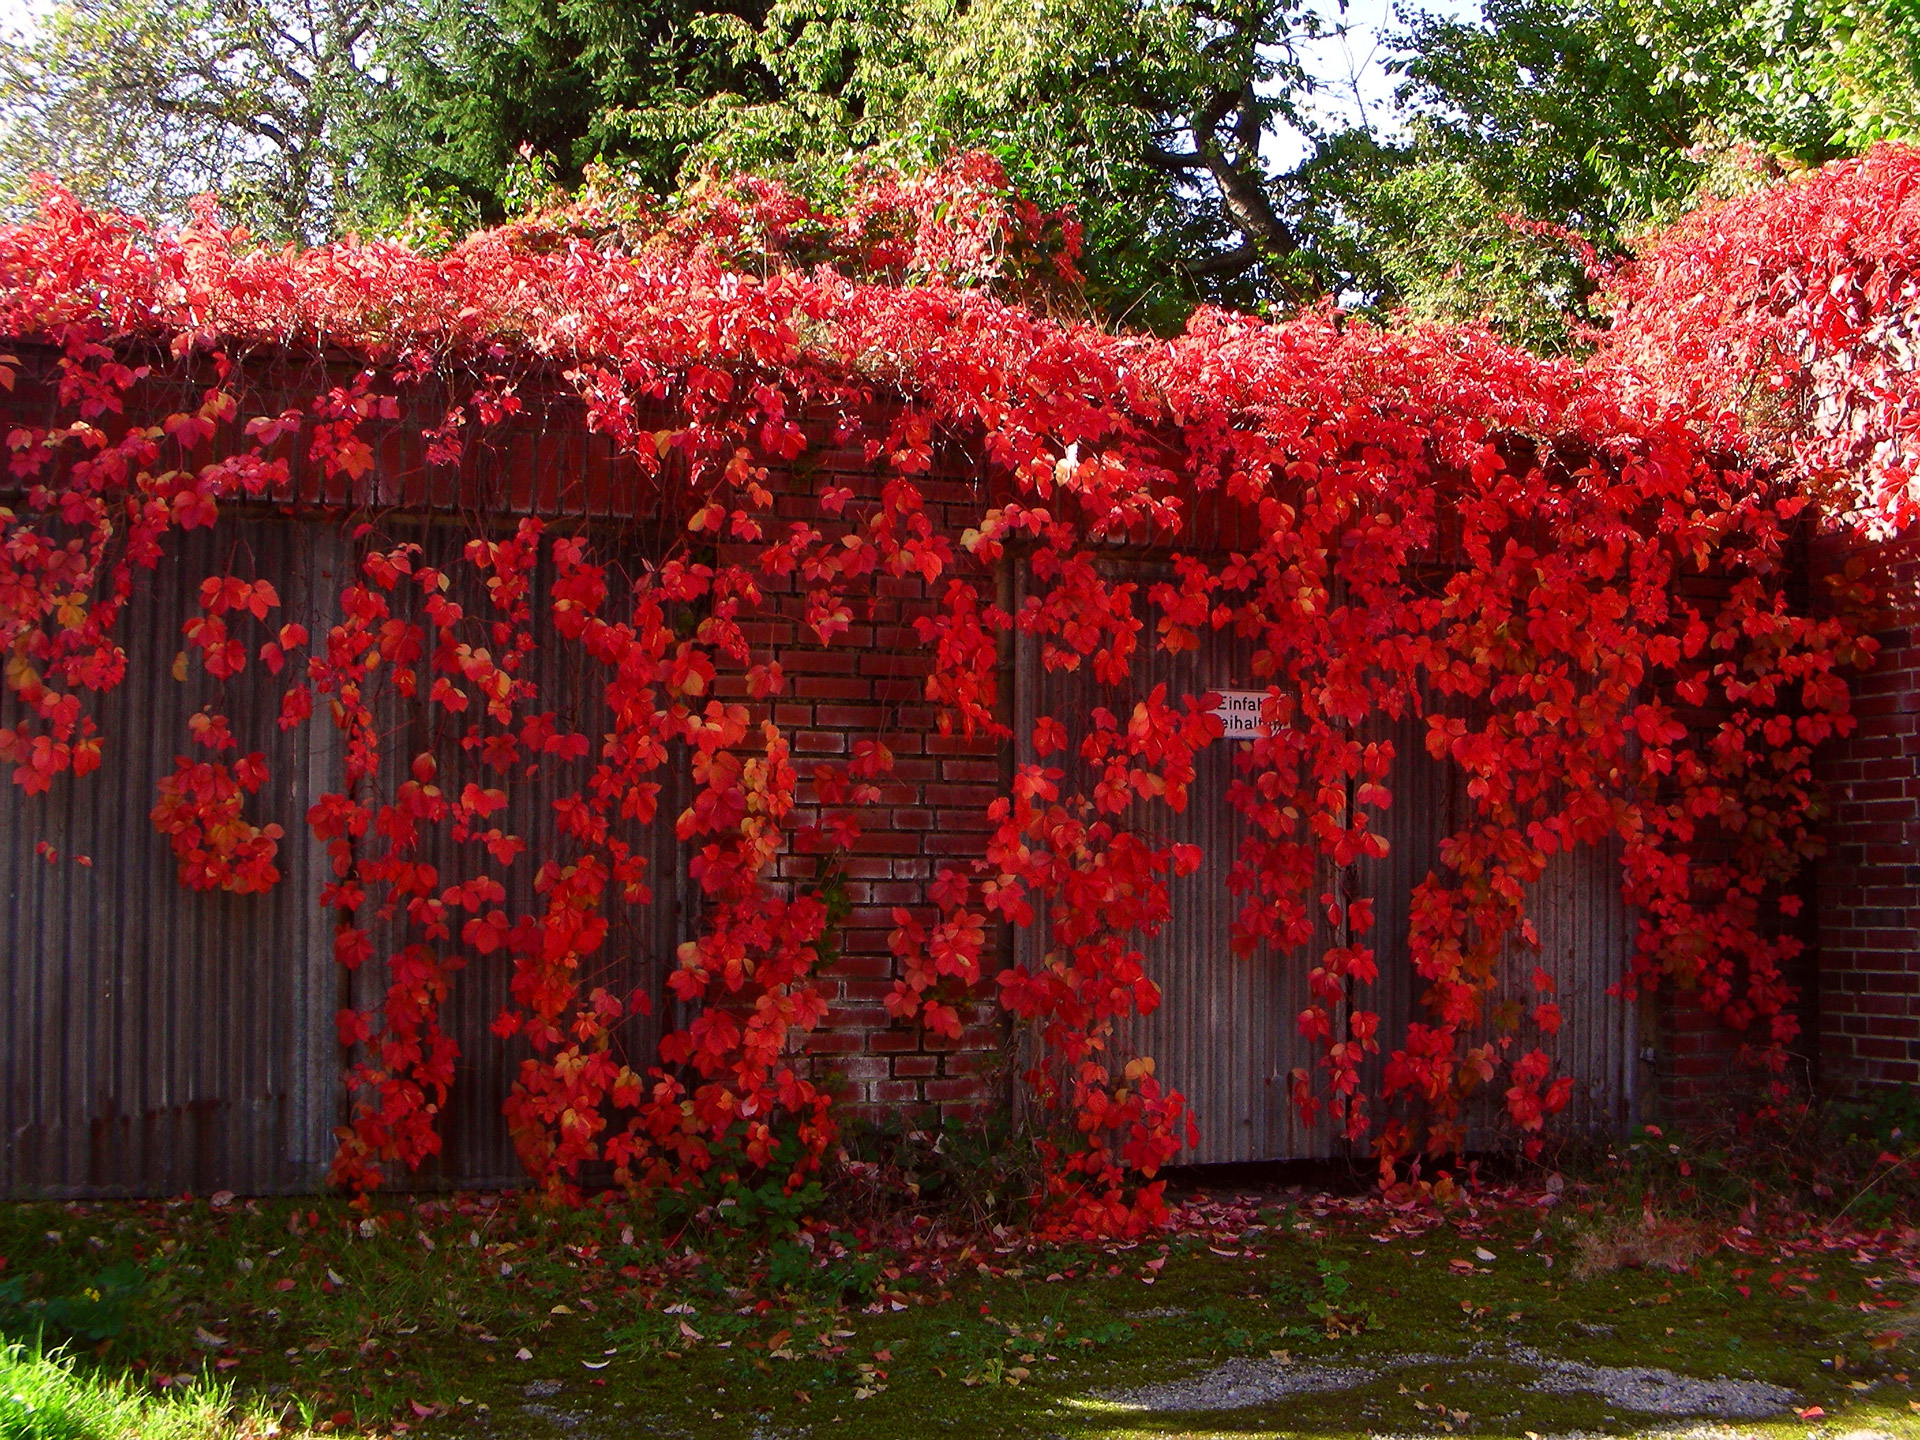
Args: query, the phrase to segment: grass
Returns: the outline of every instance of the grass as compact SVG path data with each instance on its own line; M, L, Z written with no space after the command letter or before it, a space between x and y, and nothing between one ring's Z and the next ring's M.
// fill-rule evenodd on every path
M1584 1363L1754 1378L1792 1389L1807 1416L1738 1424L1739 1433L1785 1440L1868 1429L1920 1440L1916 1295L1920 1234L1848 1235L1784 1223L1762 1234L1667 1217L1648 1233L1640 1211L1574 1186L1562 1197L1531 1193L1426 1211L1307 1194L1211 1199L1190 1209L1183 1234L1133 1247L1032 1248L1007 1231L969 1244L926 1223L877 1250L856 1234L804 1228L770 1246L747 1241L714 1212L665 1234L620 1208L552 1216L494 1196L444 1197L361 1214L338 1202L17 1205L0 1211L0 1327L60 1335L75 1359L8 1351L8 1383L35 1397L35 1418L0 1437L235 1437L358 1430L417 1438L483 1432L507 1440L593 1432L726 1437L846 1435L1129 1437L1263 1433L1488 1435L1643 1432L1662 1422L1586 1394L1537 1393L1524 1350ZM1271 1365L1360 1367L1362 1383L1240 1411L1172 1415L1128 1409L1103 1395L1204 1371L1235 1357Z
M202 1381L158 1395L128 1381L77 1368L73 1356L45 1352L38 1344L0 1343L0 1440L204 1440L240 1440L285 1434L277 1419L258 1407L237 1406L230 1387Z

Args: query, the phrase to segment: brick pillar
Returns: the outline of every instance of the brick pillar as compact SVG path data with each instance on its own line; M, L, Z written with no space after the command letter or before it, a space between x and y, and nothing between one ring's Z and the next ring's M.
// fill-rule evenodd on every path
M1854 679L1854 710L1860 724L1852 736L1826 746L1815 764L1831 807L1822 829L1828 848L1817 869L1816 922L1820 1022L1819 1051L1823 1084L1848 1092L1876 1084L1920 1081L1920 633L1909 626L1879 632L1882 649L1875 670ZM1910 602L1920 590L1920 564L1908 561L1896 573L1897 596ZM1815 553L1815 573L1835 568L1844 555L1831 545Z
M880 740L894 755L893 773L881 782L881 803L857 812L863 833L842 866L851 910L838 935L840 955L819 974L830 1007L825 1023L805 1041L822 1071L835 1073L847 1086L838 1113L844 1119L883 1119L893 1115L969 1119L994 1105L1003 1034L992 992L1000 962L990 931L979 991L957 1007L965 1030L953 1041L896 1021L884 1005L898 971L889 943L894 907L908 907L924 922L936 915L927 890L944 863L967 861L984 853L990 803L1002 793L1001 748L991 737L940 734L935 711L923 698L930 657L912 622L934 608L923 580L876 576L871 603L856 602L852 626L831 645L820 646L803 622L799 584L767 578L762 588L779 613L745 626L756 647L774 646L789 682L772 715L789 739L805 795L816 764L846 761L860 739ZM845 485L863 497L879 493L879 478L863 455L821 446L807 472L776 476L782 518L815 514L810 491ZM983 504L971 469L956 463L918 481L934 523L954 538L977 520ZM784 879L804 881L816 874L815 856L796 852L781 858ZM795 825L818 819L806 805ZM722 554L751 563L756 551ZM728 681L727 699L742 688Z

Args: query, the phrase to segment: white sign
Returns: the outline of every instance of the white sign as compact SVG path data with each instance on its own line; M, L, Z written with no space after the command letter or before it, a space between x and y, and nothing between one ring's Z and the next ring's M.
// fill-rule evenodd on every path
M1220 691L1220 703L1214 712L1223 722L1225 740L1260 738L1268 732L1261 721L1261 714L1268 692L1263 691Z

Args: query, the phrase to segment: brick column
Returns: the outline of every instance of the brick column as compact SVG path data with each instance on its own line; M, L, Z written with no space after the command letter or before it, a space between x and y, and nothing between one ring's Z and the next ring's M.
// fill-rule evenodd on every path
M805 795L816 764L845 761L861 738L884 742L895 758L891 776L882 781L880 804L857 811L863 834L843 864L851 910L838 935L840 955L820 973L831 1009L822 1028L807 1038L806 1049L848 1085L838 1113L844 1118L879 1120L894 1115L971 1119L998 1102L994 1083L1003 1038L992 990L1000 962L990 929L980 991L958 1007L965 1030L953 1041L896 1021L884 1005L898 971L888 940L896 905L911 908L923 921L935 914L926 892L944 862L968 860L984 853L990 803L1002 792L1000 745L987 736L942 735L923 691L930 658L912 623L934 607L920 578L874 578L871 603L856 601L850 630L822 647L802 623L801 585L769 579L762 585L776 613L745 626L757 649L774 646L789 683L772 714L789 739ZM878 495L880 480L861 453L814 450L800 473L776 476L782 518L815 515L813 492L845 485L862 497ZM935 524L955 539L985 508L971 469L961 461L918 481ZM784 855L779 868L784 879L806 881L817 872L813 854ZM722 555L752 563L755 551ZM795 824L811 823L818 815L803 812Z
M1848 1092L1874 1084L1920 1082L1920 636L1909 626L1878 633L1882 648L1875 670L1854 679L1854 711L1860 723L1852 736L1823 748L1816 770L1828 793L1830 812L1822 827L1829 849L1818 865L1816 919L1820 1023L1819 1050L1824 1084ZM1897 593L1910 605L1920 583L1920 564L1908 561L1895 573ZM1831 547L1816 553L1815 571L1834 568L1844 556Z

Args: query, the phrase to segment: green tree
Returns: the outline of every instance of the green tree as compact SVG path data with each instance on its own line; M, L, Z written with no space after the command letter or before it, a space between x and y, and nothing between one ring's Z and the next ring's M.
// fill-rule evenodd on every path
M371 122L389 90L373 53L386 0L64 0L25 37L0 40L0 191L16 207L26 199L30 174L48 170L89 199L155 214L177 214L197 192L218 190L232 213L273 234L317 238L351 221L360 208L359 186L369 173Z
M1389 144L1361 135L1338 136L1315 157L1309 182L1343 241L1341 259L1353 294L1383 311L1406 310L1416 319L1485 320L1518 341L1552 351L1576 342L1568 320L1580 321L1591 283L1577 245L1542 235L1522 222L1563 227L1590 237L1602 255L1618 251L1635 231L1692 203L1706 168L1694 149L1706 117L1722 111L1739 75L1719 56L1696 72L1672 63L1671 48L1649 43L1662 26L1722 34L1740 0L1673 0L1691 13L1661 16L1640 0L1489 0L1477 19L1415 13L1397 40L1401 137Z
M414 0L390 21L379 50L394 79L395 93L382 119L377 171L366 183L370 203L391 213L423 198L462 219L496 219L512 207L532 176L570 184L595 160L617 162L633 182L660 193L672 187L691 164L695 136L642 132L622 117L680 107L719 91L763 99L771 79L755 66L736 63L729 47L708 37L699 22L753 23L761 12L751 5L713 12L684 0L610 4L599 0Z
M1404 306L1421 318L1484 318L1526 343L1557 349L1574 342L1567 319L1592 321L1582 306L1593 285L1578 249L1511 222L1514 218L1577 230L1606 258L1624 253L1638 236L1701 202L1859 149L1876 139L1920 135L1920 8L1910 0L1488 0L1479 20L1414 14L1399 42L1406 137L1394 146L1371 146L1348 137L1326 149L1314 190L1345 226L1344 263L1354 289L1384 307Z
M1404 97L1413 113L1416 161L1462 166L1483 192L1534 218L1565 224L1609 238L1690 200L1701 173L1700 162L1687 156L1710 117L1727 113L1744 68L1723 40L1683 55L1679 36L1725 36L1740 11L1736 0L1488 0L1478 22L1417 14L1406 41Z
M830 179L853 158L920 165L956 146L980 146L998 153L1018 185L1044 205L1074 204L1087 228L1089 273L1102 306L1137 320L1170 322L1201 297L1245 305L1296 298L1324 287L1328 277L1284 175L1272 173L1261 154L1274 132L1307 124L1298 103L1308 85L1298 45L1320 29L1319 17L1299 0L1241 0L1202 5L1155 0L886 0L877 5L782 0L759 26L706 22L776 80L776 95L757 104L723 93L672 111L630 117L637 131L664 125L701 137L702 153L730 164L791 164L804 174Z
M1878 140L1920 139L1920 5L1911 0L1752 0L1741 16L1741 27L1761 56L1745 81L1746 102L1736 124L1737 133L1769 149L1789 148L1830 153L1853 153Z
M366 0L64 0L28 41L0 43L0 198L20 204L32 170L52 170L90 198L166 214L200 190L219 190L231 211L270 234L316 238L354 227L397 230L423 210L452 230L499 217L601 162L634 188L665 194L708 165L778 174L830 202L860 166L927 167L960 146L993 150L1021 189L1047 208L1072 204L1085 226L1090 300L1124 322L1169 329L1198 302L1283 306L1323 294L1424 318L1483 317L1530 345L1565 346L1590 285L1580 253L1539 226L1578 229L1606 257L1700 198L1891 137L1920 136L1920 0L1490 0L1477 20L1412 14L1399 41L1400 125L1390 134L1326 120L1308 50L1331 26L1323 0Z
M779 0L760 8L653 8L614 20L577 0L492 0L478 10L452 6L430 14L416 60L396 66L409 131L428 143L390 151L407 171L387 188L455 186L488 213L503 207L523 141L552 155L564 180L595 159L628 169L639 183L662 189L706 164L777 172L826 197L860 164L927 165L958 147L985 147L1000 156L1017 184L1043 205L1075 204L1088 231L1087 266L1098 305L1138 322L1173 324L1201 297L1249 306L1324 290L1332 278L1296 186L1262 160L1263 147L1279 130L1311 128L1298 103L1311 87L1297 47L1323 27L1304 0Z

